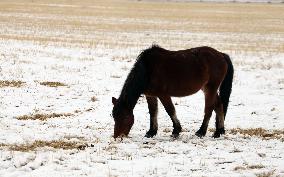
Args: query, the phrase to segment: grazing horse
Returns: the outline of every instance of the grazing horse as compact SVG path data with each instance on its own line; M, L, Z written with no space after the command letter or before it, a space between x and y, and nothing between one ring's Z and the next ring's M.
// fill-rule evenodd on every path
M162 48L154 44L153 46L143 51L138 57L125 82L120 95L118 99L112 97L113 108L112 115L115 121L114 130L114 138L124 135L128 135L131 128L134 122L133 110L141 94L145 95L147 100L150 117L150 128L145 137L152 137L157 134L158 126L157 118L158 108L157 98L159 98L165 109L172 121L173 125L173 129L172 136L177 137L181 131L181 125L176 115L175 108L170 97L182 97L194 94L201 89L204 93L205 97L205 115L201 127L195 134L200 137L205 136L208 126L209 120L214 109L216 116L216 128L213 137L218 138L220 135L225 133L224 125L224 121L228 106L232 85L234 69L231 61L228 55L209 47L199 47L185 50L175 51L170 51Z

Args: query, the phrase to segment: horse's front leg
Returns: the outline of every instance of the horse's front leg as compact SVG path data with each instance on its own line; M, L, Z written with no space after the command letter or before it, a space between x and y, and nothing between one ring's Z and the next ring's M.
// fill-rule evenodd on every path
M155 136L157 134L158 126L157 118L158 110L158 104L157 97L152 97L146 96L146 101L147 99L148 106L150 117L150 128L148 132L146 133L145 137L149 138Z
M173 125L173 129L174 127L172 134L173 137L178 137L180 132L181 132L182 128L181 127L180 122L177 117L176 114L175 108L173 104L170 96L165 96L163 97L159 97L159 98L161 101L166 111L170 117L172 121Z

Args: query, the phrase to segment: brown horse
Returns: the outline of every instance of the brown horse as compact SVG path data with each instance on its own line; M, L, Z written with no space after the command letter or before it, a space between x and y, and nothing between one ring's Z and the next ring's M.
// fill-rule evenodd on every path
M234 69L231 61L228 55L209 47L201 47L177 51L170 51L162 48L154 44L153 46L145 50L139 55L137 60L127 78L123 86L119 99L111 98L114 106L112 113L115 122L114 133L115 138L122 135L128 135L131 128L134 122L133 110L140 95L144 94L147 100L150 116L150 128L145 137L152 137L157 134L158 126L157 118L158 108L157 98L159 98L165 109L172 121L173 125L173 129L172 136L177 137L181 131L181 126L175 112L175 108L171 100L171 96L178 97L184 97L195 93L201 89L205 95L205 113L203 122L200 128L195 134L200 137L205 136L210 118L213 110L216 112L216 130L213 136L216 138L225 133L224 125L224 121L227 110L231 92Z

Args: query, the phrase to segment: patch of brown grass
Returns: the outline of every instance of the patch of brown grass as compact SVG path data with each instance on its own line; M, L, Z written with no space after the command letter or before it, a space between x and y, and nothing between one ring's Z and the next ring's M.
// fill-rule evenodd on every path
M5 80L0 80L0 88L5 87L20 87L26 82L11 80L13 81Z
M118 79L116 78L121 78L121 76L117 75L112 75L109 77L113 78Z
M242 170L255 169L261 169L266 167L261 164L256 164L258 165L252 165L242 166L238 166L233 169L236 171Z
M93 102L99 101L98 100L94 95L91 99L92 103Z
M51 82L47 81L45 82L40 82L40 85L48 86L49 87L55 87L64 86L68 86L66 84L59 82Z
M260 174L256 174L256 177L272 177L274 175L275 171L276 170L271 170L273 171L258 173Z
M238 166L234 168L235 171L244 170L246 170L246 167L240 166Z
M86 143L82 142L71 141L61 140L45 141L41 140L37 140L30 144L13 145L9 145L1 144L0 147L7 147L9 150L14 151L19 151L23 152L34 151L38 148L47 147L51 147L55 149L64 149L62 150L78 149L82 150L84 149L88 146Z
M85 138L82 136L68 135L64 136L64 139L66 139L70 141L70 140L74 139L82 141L85 141Z
M193 3L185 2L175 3L155 1L156 2L143 2L124 0L111 0L99 1L85 0L81 1L77 0L68 1L42 0L38 1L30 0L1 0L0 10L3 15L0 18L1 25L6 25L10 30L5 33L3 29L0 37L6 40L34 41L44 44L64 45L89 46L93 46L100 45L101 41L107 46L119 46L123 48L130 46L145 47L145 44L152 43L153 40L166 45L170 41L175 42L181 47L192 47L204 40L205 41L224 50L249 51L257 51L283 52L284 48L280 41L283 37L283 6L278 4L234 3ZM193 35L160 35L156 33L157 29L163 29L163 31L190 31ZM76 37L79 35L85 35L87 31L97 35L85 39ZM137 35L129 35L125 36L125 33L146 33L137 39ZM69 36L57 35L57 30ZM213 33L203 37L198 33ZM42 34L40 29L45 29L49 33ZM143 41L137 46L137 40L143 38ZM213 35L220 33L228 37L223 38L219 35ZM25 32L20 34L16 33L19 29ZM31 29L35 32L29 33L26 29ZM227 45L219 45L224 42ZM22 16L20 13L27 14ZM59 6L63 4L68 6ZM42 22L43 17L46 20ZM246 37L249 35L253 37Z
M274 130L270 131L262 128L250 128L246 129L236 128L235 129L231 129L230 128L229 133L236 135L234 134L241 134L245 136L255 136L260 137L264 139L279 139L283 140L284 138L284 130Z
M15 117L19 120L39 120L44 121L48 119L53 118L64 117L62 116L67 117L74 115L70 113L54 113L50 114L42 114L26 115Z
M235 135L239 133L245 137L249 137L254 136L265 139L266 140L273 139L277 139L283 141L284 141L284 130L268 130L261 128L250 128L246 129L238 128L234 128L232 129L226 130L226 134L227 133ZM208 128L208 132L215 132L215 129L213 128Z
M266 166L261 165L263 164L259 164L257 165L249 165L248 164L247 169L261 169L265 167Z

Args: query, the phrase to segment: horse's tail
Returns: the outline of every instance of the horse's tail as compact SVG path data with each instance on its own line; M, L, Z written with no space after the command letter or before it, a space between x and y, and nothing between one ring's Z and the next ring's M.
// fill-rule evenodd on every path
M226 75L220 87L220 95L222 103L223 103L224 118L224 120L226 115L229 102L229 100L232 88L233 77L234 73L234 69L230 58L229 55L223 53L223 55L227 63L228 67Z

